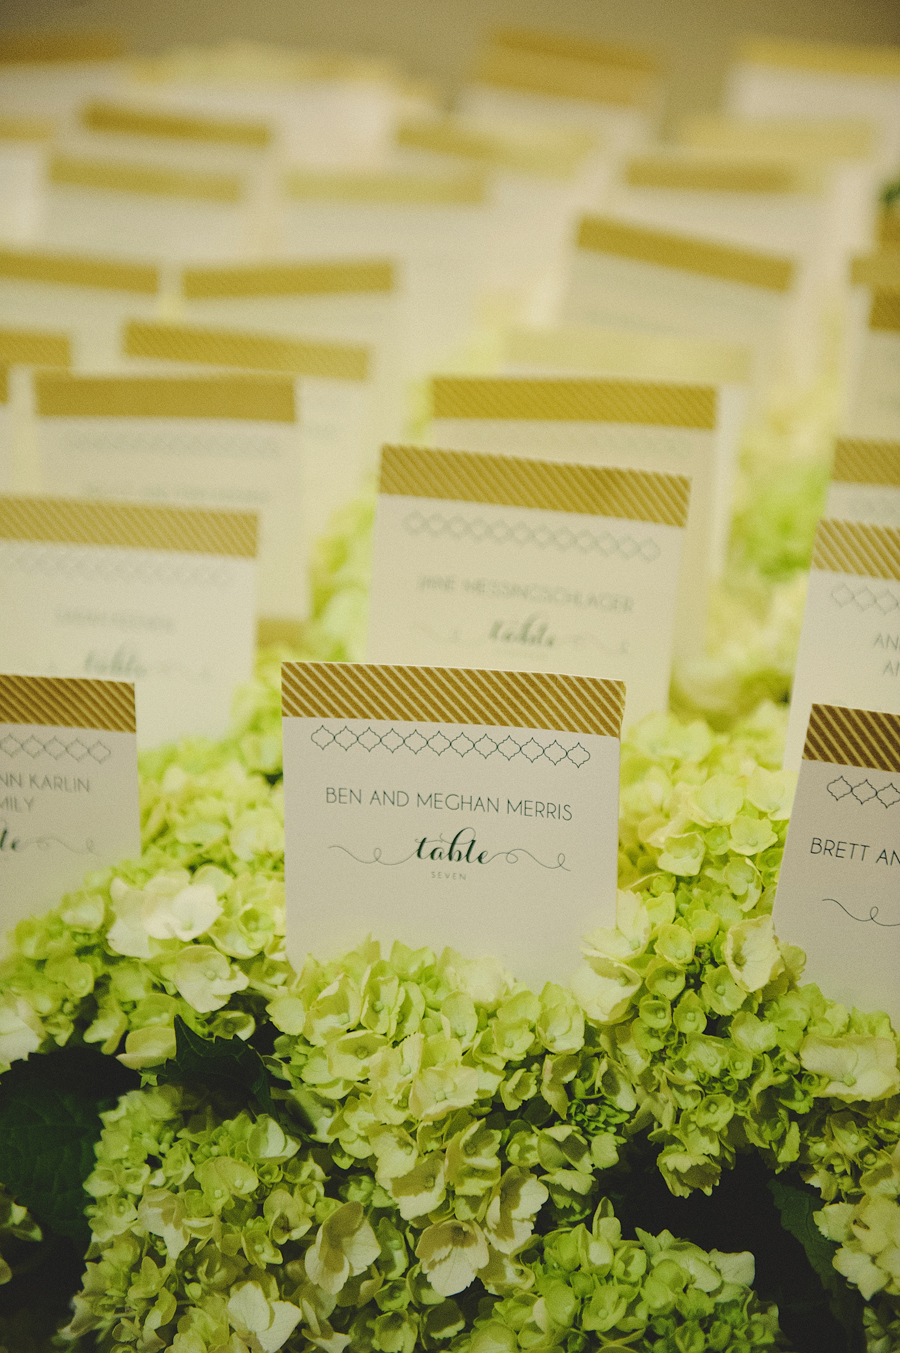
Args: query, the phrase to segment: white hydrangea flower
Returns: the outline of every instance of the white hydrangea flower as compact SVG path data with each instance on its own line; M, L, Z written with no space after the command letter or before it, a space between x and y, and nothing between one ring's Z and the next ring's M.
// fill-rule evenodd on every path
M120 878L115 878L110 885L110 893L115 919L107 933L107 943L113 951L124 956L139 958L151 958L150 938L143 921L142 911L144 899L143 891L129 885Z
M211 945L189 945L180 952L171 970L171 979L182 997L199 1013L207 1013L220 1009L226 1005L231 994L247 987L248 980L245 974L233 968L226 957Z
M298 1307L289 1302L268 1300L262 1287L258 1282L251 1281L243 1284L236 1289L227 1304L228 1317L240 1336L247 1340L254 1351L260 1350L264 1353L275 1353L281 1349L300 1321L302 1313Z
M22 998L17 998L9 995L0 1004L0 1064L8 1064L28 1056L39 1048L43 1040L43 1029L40 1019L29 1003Z
M151 937L161 940L176 939L187 942L205 933L222 913L222 906L217 900L215 888L209 883L188 883L186 887L178 874L159 874L144 887L141 915L146 931Z

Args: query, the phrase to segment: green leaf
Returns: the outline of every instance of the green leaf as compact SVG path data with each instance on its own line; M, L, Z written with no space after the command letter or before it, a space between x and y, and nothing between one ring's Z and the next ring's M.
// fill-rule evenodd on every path
M821 1209L823 1204L819 1195L811 1187L790 1183L777 1178L769 1181L767 1187L771 1192L783 1226L803 1247L808 1260L828 1296L829 1305L835 1318L850 1338L859 1328L858 1300L833 1265L833 1258L838 1248L837 1244L822 1234L815 1222L813 1214Z
M26 1206L43 1226L86 1249L91 1236L84 1210L90 1200L82 1185L95 1166L94 1146L101 1133L100 1112L112 1107L120 1093L139 1084L138 1078L115 1061L89 1048L72 1047L32 1056L13 1064L0 1081L0 1178L19 1204Z
M204 1039L193 1031L180 1016L175 1016L176 1056L168 1061L159 1073L159 1079L191 1086L198 1081L205 1082L243 1100L252 1095L265 1110L274 1113L267 1074L261 1058L254 1048L239 1038L226 1039L222 1038Z

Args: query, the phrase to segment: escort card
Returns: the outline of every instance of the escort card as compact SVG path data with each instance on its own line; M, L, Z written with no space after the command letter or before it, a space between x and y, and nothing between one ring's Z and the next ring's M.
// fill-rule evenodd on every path
M476 303L484 286L488 220L487 180L483 170L453 167L449 170L328 171L306 168L290 172L285 180L284 223L284 252L288 257L351 258L374 254L394 259L399 266L402 301L405 311L404 371L409 380L422 377L456 354L474 324Z
M823 518L817 528L791 702L784 765L795 770L800 764L810 709L815 702L900 713L900 529L864 523Z
M827 516L890 526L900 527L900 441L874 441L852 438L840 438L836 441L832 476L827 503Z
M432 383L431 443L437 447L688 476L692 482L676 623L676 645L679 655L692 655L702 646L706 619L708 585L724 561L737 429L723 412L721 393L712 387L652 382L588 379L515 379L495 377L437 377Z
M305 618L308 606L306 556L300 518L303 498L302 455L294 385L289 377L275 375L129 376L93 377L43 371L34 378L42 491L73 498L100 498L255 512L260 518L258 605L261 615L295 620Z
M184 318L190 323L256 330L302 340L362 344L371 349L371 376L375 389L374 445L397 438L404 421L405 397L402 360L406 344L405 317L396 266L387 258L366 257L360 259L284 261L276 263L186 268L180 276Z
M114 259L53 253L49 250L0 249L0 311L5 326L65 332L70 337L72 365L83 370L114 369L118 361L119 331L125 315L148 318L156 313L160 283L159 271L155 265Z
M850 309L848 371L848 403L845 428L858 437L900 439L900 255L889 251L853 260L852 275L854 296Z
M70 250L98 250L121 257L145 252L162 262L239 257L248 247L252 235L247 185L241 175L56 153L49 163L46 215L43 237L49 247Z
M254 590L256 518L250 513L214 512L35 497L0 497L0 669L44 676L112 678L135 682L140 745L150 746L191 733L221 738L228 730L231 699L237 683L250 679L254 654Z
M34 440L32 367L69 368L71 361L71 342L66 333L0 327L0 493L15 492L38 492L40 488Z
M691 486L687 478L646 472L409 447L383 448L374 537L368 651L369 661L488 667L618 678L626 683L625 725L667 706L678 581Z
M410 947L455 948L468 957L493 956L536 991L546 980L565 981L572 972L580 935L598 924L614 925L620 730L625 691L620 682L547 674L334 663L283 664L285 859L288 954L298 972L311 952L321 959L338 956L373 935L388 953L395 939Z
M136 368L176 371L237 369L287 373L293 377L297 393L300 443L302 448L300 513L303 526L301 536L312 548L329 527L333 513L358 496L375 470L377 453L373 430L372 352L366 346L300 340L284 336L171 323L135 320L127 323L123 335L123 358Z
M760 399L786 359L801 316L795 299L797 266L790 258L643 226L604 217L583 217L572 256L561 318L566 323L650 331L748 345L754 353L753 383Z
M838 1002L868 1010L886 1010L896 1025L900 1017L900 890L894 869L900 867L900 716L871 710L814 704L810 712L798 782L774 906L775 923L780 939L799 945L807 954L806 980L816 982Z
M0 940L19 920L57 905L63 893L80 888L85 874L141 854L134 688L129 682L89 679L51 678L0 674Z
M900 48L870 44L857 46L800 40L749 37L742 40L738 57L729 73L725 91L725 111L751 118L853 117L866 119L878 129L877 155L879 164L888 174L895 170L900 154Z

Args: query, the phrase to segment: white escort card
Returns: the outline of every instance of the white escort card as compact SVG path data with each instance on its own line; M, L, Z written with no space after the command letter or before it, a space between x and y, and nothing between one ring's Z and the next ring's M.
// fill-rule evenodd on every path
M174 371L243 369L291 374L297 393L302 483L301 503L302 537L312 548L329 527L333 514L360 495L374 470L377 455L373 432L372 350L364 345L306 341L278 335L150 321L131 321L123 332L122 354L125 362L136 369Z
M369 661L559 672L621 679L626 685L625 725L667 706L678 583L691 483L682 476L410 447L383 448L375 524L367 657Z
M397 440L404 422L405 398L402 359L406 349L405 318L396 267L389 259L368 257L357 260L293 261L184 269L180 282L183 318L190 323L259 331L309 341L361 344L371 349L371 377L374 388L373 448L386 440Z
M45 178L49 147L54 131L53 123L44 118L9 117L0 112L0 181L3 185L3 192L0 196L0 238L21 245L29 245L39 238L45 202Z
M753 384L760 400L782 367L794 359L792 343L805 319L797 288L797 266L790 257L633 224L607 217L586 216L578 228L561 315L563 323L649 331L749 346L754 354Z
M480 51L471 81L461 89L457 102L458 111L466 116L523 124L555 121L566 126L587 127L602 135L612 157L649 139L658 120L662 92L659 63L649 51L560 34L505 28L491 32Z
M31 329L0 328L0 493L39 491L39 476L36 460L34 435L32 370L36 367L69 368L71 361L71 345L68 335Z
M4 937L17 922L58 904L63 894L80 888L85 874L103 869L125 858L138 859L141 849L134 688L129 682L0 674L0 948L4 947Z
M680 656L694 654L703 642L708 587L724 560L734 468L735 429L730 413L723 410L721 392L712 387L657 382L575 379L523 379L437 376L432 383L432 420L428 440L436 447L687 476L692 482L676 623L676 649Z
M832 475L827 502L828 517L900 527L900 441L880 441L843 437L836 440Z
M850 311L848 347L847 407L844 420L845 430L859 437L900 439L900 252L888 249L879 254L855 259L852 268L853 294Z
M476 304L484 285L488 222L488 187L484 171L463 169L336 171L306 168L291 170L284 182L282 253L289 258L359 258L368 254L391 258L397 263L405 319L404 370L409 379L421 378L457 353L474 323Z
M288 957L300 972L310 952L324 959L338 956L372 936L389 952L394 940L439 951L448 945L469 957L493 956L536 991L548 980L564 981L571 973L580 935L598 924L615 924L619 743L624 691L620 682L546 674L336 663L285 663L282 668Z
M754 119L781 118L862 118L874 125L878 130L877 160L884 172L893 173L900 158L900 47L830 43L754 37L742 40L738 58L728 74L725 91L725 109L730 113Z
M122 376L99 377L40 371L35 378L38 443L42 492L68 497L121 499L129 501L254 512L260 519L258 607L262 616L304 619L308 608L307 562L302 521L302 451L294 385L289 377L276 375Z
M808 954L804 979L814 982L847 1007L887 1011L896 1025L900 1017L900 887L894 869L900 870L900 717L896 714L816 703L811 709L774 907L775 923L780 939L799 945Z
M900 713L900 529L852 521L824 518L818 523L791 701L784 765L795 770L800 764L811 706L820 703Z
M155 316L159 301L160 277L156 265L115 259L54 253L49 250L0 249L0 313L4 326L66 333L71 341L71 365L82 370L109 370L117 366L120 328L126 316L148 318Z
M254 654L254 592L256 517L248 513L191 511L103 502L31 497L0 497L0 669L35 675L121 679L135 684L140 745L151 746L186 735L225 736L235 686L251 677Z
M113 256L130 257L143 252L162 262L233 258L247 252L252 240L248 185L242 175L74 155L60 152L53 155L48 168L47 202L42 239L46 247L78 251L98 250Z

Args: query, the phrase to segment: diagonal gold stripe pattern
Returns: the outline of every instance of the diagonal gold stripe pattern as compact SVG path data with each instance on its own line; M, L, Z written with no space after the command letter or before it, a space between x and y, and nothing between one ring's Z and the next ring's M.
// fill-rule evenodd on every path
M392 292L395 284L395 266L388 260L362 260L310 263L254 264L225 267L187 267L182 274L182 292L186 299L216 299L276 296Z
M282 710L285 717L357 718L408 720L531 728L619 737L626 687L621 681L538 673L345 663L291 662L282 664Z
M234 367L248 370L289 372L295 375L357 381L368 379L371 352L367 347L301 340L286 337L151 321L132 320L126 324L123 337L123 353L130 356L214 366ZM2 355L2 331L0 331L0 355Z
M812 567L827 571L900 580L900 529L842 520L834 518L822 518L818 524L814 542Z
M264 149L272 143L272 129L266 123L208 117L99 101L86 104L81 113L81 124L93 131L138 135L179 140L229 144L238 146Z
M777 291L788 291L793 283L795 267L790 259L625 223L609 218L586 216L580 222L577 240L578 248L654 264Z
M118 502L41 497L0 496L0 540L111 546L119 548L162 550L253 558L257 551L258 520L255 513L146 506Z
M802 185L801 176L796 168L785 163L758 161L743 162L731 159L720 160L666 155L645 155L632 158L625 167L624 181L631 186L694 191L775 193L796 192Z
M223 203L238 203L242 198L245 190L239 175L213 173L110 160L106 161L58 154L52 157L48 170L48 180L55 184L176 198L191 199Z
M484 127L450 116L440 118L426 117L409 119L400 123L396 132L396 144L457 157L504 169L564 178L572 175L585 156L596 148L597 139L587 130L543 126L539 130Z
M492 45L514 51L527 52L593 62L598 65L640 71L646 74L660 74L659 62L650 52L642 49L559 33L537 30L503 27L490 32L489 41Z
M55 134L55 127L52 120L40 118L13 116L2 114L0 118L0 140L13 141L36 141L43 142L52 140Z
M716 427L717 392L714 387L671 383L619 380L438 376L431 381L431 405L433 418L581 421L687 427L710 430Z
M0 364L7 365L17 364L68 368L71 364L71 343L68 334L42 331L0 328Z
M9 397L9 375L7 366L0 366L0 404L4 404L8 403Z
M38 677L0 674L0 724L31 724L52 727L79 728L130 733L136 732L134 687L132 683L83 678Z
M886 441L845 438L839 438L836 442L832 479L837 482L900 486L900 441Z
M585 465L550 462L484 454L426 449L412 446L385 446L382 451L379 490L382 494L504 505L648 521L679 527L686 526L691 480L685 476Z
M159 271L156 265L51 253L42 251L0 249L0 279L47 283L92 289L117 291L154 296L159 290Z
M895 290L877 290L873 293L869 316L869 329L895 332L900 330L900 289Z
M119 417L238 420L287 423L296 422L296 401L293 381L283 376L244 375L162 376L123 376L99 377L54 371L37 373L35 377L36 410L40 417Z
M380 171L331 171L297 170L286 175L285 189L288 196L294 200L406 206L425 205L477 205L485 202L487 183L484 174L472 170L448 174L407 173Z
M882 712L835 706L812 704L802 759L892 772L900 771L900 716Z
M643 55L606 45L577 43L559 36L506 30L495 35L482 51L475 68L475 79L490 85L625 107L644 107L652 100L656 83L655 70Z

